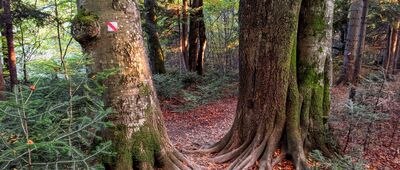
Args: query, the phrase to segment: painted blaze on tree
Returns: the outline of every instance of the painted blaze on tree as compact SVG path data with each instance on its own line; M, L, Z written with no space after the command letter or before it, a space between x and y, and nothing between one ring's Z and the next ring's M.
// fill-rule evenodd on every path
M229 169L246 169L253 166L257 166L261 169L272 169L273 165L279 161L272 159L273 154L279 147L282 151L282 156L291 156L297 169L306 169L305 153L313 149L319 149L328 156L332 154L332 150L329 146L326 131L326 119L330 106L330 98L329 94L330 82L329 64L331 55L331 44L333 5L333 0L268 0L264 1L248 0L241 0L239 9L240 37L239 41L240 77L239 98L236 116L232 127L222 140L207 149L199 151L217 154L212 160L219 163L231 162Z
M103 160L107 169L127 170L132 169L153 169L157 167L161 167L165 169L183 169L194 168L171 144L164 127L163 120L154 89L149 68L148 59L144 47L139 13L136 2L132 0L80 0L78 4L79 15L77 15L73 22L73 30L74 38L81 44L84 49L93 60L92 70L94 73L112 70L116 72L102 81L106 88L104 99L107 107L113 107L114 113L108 119L114 123L113 127L106 129L104 133L105 139L112 140L113 144L113 150L117 155ZM106 22L113 21L118 22L118 32L108 32Z

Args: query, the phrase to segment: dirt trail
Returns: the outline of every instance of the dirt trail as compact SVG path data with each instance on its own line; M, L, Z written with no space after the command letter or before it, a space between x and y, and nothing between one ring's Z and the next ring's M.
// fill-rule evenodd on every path
M201 106L193 110L180 113L175 113L163 108L164 117L170 138L176 147L180 150L184 149L189 150L203 146L211 145L221 139L229 129L233 121L236 109L237 101L237 97L233 97L220 100L216 102ZM392 118L386 121L375 123L373 133L369 147L368 154L364 154L364 159L368 160L371 165L369 169L386 169L390 170L400 169L399 151L400 141L397 132L399 126L394 127L393 119L399 124L399 119L398 114L392 113ZM339 142L342 145L346 139L346 133L348 130L348 124L342 112L347 100L347 89L344 87L332 88L332 114L335 118L329 121L334 129L334 134L338 136ZM194 162L209 169L223 169L228 164L214 164L206 160L211 155L189 154L187 156ZM350 142L349 147L355 147L360 144L361 137L354 136ZM286 162L281 162L279 169L292 169L292 167ZM391 145L389 148L384 144L392 141ZM394 136L392 132L396 132ZM395 140L389 140L393 138ZM395 110L400 110L399 108ZM336 118L339 117L343 119Z

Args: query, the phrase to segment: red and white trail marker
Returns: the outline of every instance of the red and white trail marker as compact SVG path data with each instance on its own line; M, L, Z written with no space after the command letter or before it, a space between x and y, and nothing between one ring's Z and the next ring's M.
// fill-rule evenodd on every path
M118 23L116 22L106 22L107 27L107 31L110 32L117 32L118 30Z

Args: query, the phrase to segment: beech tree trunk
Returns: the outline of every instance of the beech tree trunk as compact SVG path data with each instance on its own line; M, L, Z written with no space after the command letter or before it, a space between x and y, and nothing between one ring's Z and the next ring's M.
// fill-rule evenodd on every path
M2 0L2 1L4 12L3 17L4 15L4 28L5 34L7 41L7 51L8 57L7 55L8 63L8 67L10 74L10 84L11 90L13 90L15 85L18 84L17 73L16 60L16 56L14 46L13 23L13 21L11 13L11 7L10 0Z
M360 31L358 40L357 55L355 60L355 64L353 76L353 84L357 84L359 80L359 75L361 70L362 64L362 58L364 54L365 43L366 31L367 25L366 20L367 22L368 8L368 0L363 0L363 4L361 22Z
M182 25L181 40L181 50L183 57L184 63L187 70L190 70L189 65L189 61L188 44L188 34L189 28L188 21L189 23L188 12L188 2L187 0L183 0L182 9L182 22L181 27Z
M78 8L82 15L91 15L84 18L95 18L91 21L81 20L78 15L73 22L73 30L74 38L80 43L88 55L92 57L94 62L92 70L96 73L114 69L115 73L106 78L103 83L106 88L104 96L105 105L112 108L114 113L107 118L113 122L113 126L104 131L105 139L112 140L113 144L113 149L116 155L103 161L107 169L123 170L140 169L152 169L156 168L171 169L186 169L195 168L190 162L173 147L166 133L162 115L153 85L147 57L145 50L142 34L140 15L136 1L130 0L86 0L82 1L78 1ZM118 30L113 32L108 31L106 23L111 21L118 22Z
M362 10L361 23L358 41L357 54L355 60L355 64L352 81L353 86L352 86L350 91L349 96L350 99L354 99L356 92L356 87L359 82L361 69L362 67L362 60L364 53L365 44L366 30L367 26L366 21L368 13L368 0L363 0L363 6Z
M357 55L357 50L359 39L361 24L361 20L363 8L363 1L361 0L352 0L351 3L349 11L349 21L347 34L346 41L344 59L341 71L340 76L336 84L347 84L352 82L355 64L355 59Z
M157 20L156 16L155 9L157 6L157 4L155 0L145 0L144 2L146 14L145 31L148 35L148 39L147 43L148 45L149 57L151 61L152 66L151 68L153 73L156 74L161 74L166 73L165 66L164 62L165 60L164 54L159 40L159 36L157 28Z
M198 152L208 152L216 155L212 160L219 163L231 162L229 169L246 169L257 165L259 169L266 169L271 170L275 164L279 162L282 157L290 155L297 169L307 169L305 156L306 152L312 149L322 150L327 156L332 155L332 150L329 146L327 138L325 122L330 108L330 71L332 36L333 0L278 0L255 1L241 0L239 9L240 35L239 41L240 77L239 98L236 116L232 127L223 139L209 148L200 150ZM273 154L279 147L283 153L276 159L272 159Z

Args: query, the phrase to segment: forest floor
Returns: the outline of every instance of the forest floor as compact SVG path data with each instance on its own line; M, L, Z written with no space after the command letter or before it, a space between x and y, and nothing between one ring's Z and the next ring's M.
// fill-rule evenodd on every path
M372 169L395 170L400 169L400 137L398 133L399 126L400 100L398 94L400 90L400 77L395 81L391 82L377 93L387 94L377 98L376 105L380 105L379 110L384 115L385 119L374 118L374 120L362 121L363 117L356 117L355 114L348 114L345 110L350 107L353 109L358 106L353 105L349 106L347 97L349 92L347 87L336 87L332 89L332 112L329 120L329 124L338 140L342 151L347 146L344 152L348 155L355 161L365 160L368 163L366 169ZM162 106L165 120L169 135L174 145L180 150L188 150L197 149L203 146L209 146L221 139L229 129L233 121L236 109L237 101L237 97L230 97L215 102L200 106L194 109L184 112L174 112ZM229 164L218 164L210 163L207 159L212 155L196 154L187 154L188 158L196 163L208 169L222 169ZM276 165L273 169L294 169L289 160L283 160L280 164ZM172 101L163 101L161 106L174 105L179 105L179 103ZM371 89L362 89L366 92L371 91ZM370 104L374 103L375 99L370 101ZM348 128L351 127L350 134Z

